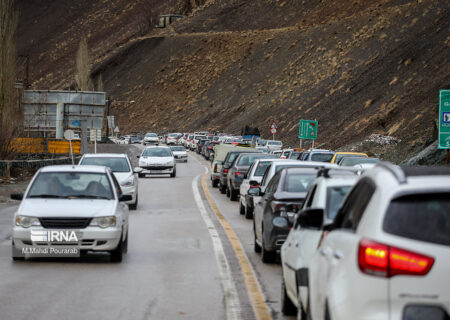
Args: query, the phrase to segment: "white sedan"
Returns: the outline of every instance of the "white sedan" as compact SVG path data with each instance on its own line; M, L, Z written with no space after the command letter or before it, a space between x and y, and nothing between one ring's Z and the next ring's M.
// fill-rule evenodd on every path
M132 168L130 160L126 154L118 154L99 153L95 154L84 154L78 165L91 165L106 166L110 168L120 185L123 194L128 194L132 197L131 201L127 202L130 210L136 210L138 205L138 180Z
M184 146L171 146L170 148L176 160L186 162L188 161L188 158L187 151Z
M36 173L24 194L12 194L10 198L22 201L14 216L14 224L12 235L13 260L22 260L29 257L73 257L87 251L105 251L110 253L112 262L121 262L123 253L127 251L128 235L128 207L122 202L131 200L131 195L123 195L114 176L109 168L97 166L67 166L50 166L42 168Z
M139 160L139 177L143 177L147 174L170 174L171 178L176 176L176 163L175 158L170 148L166 146L152 146L144 149L140 156L138 156Z

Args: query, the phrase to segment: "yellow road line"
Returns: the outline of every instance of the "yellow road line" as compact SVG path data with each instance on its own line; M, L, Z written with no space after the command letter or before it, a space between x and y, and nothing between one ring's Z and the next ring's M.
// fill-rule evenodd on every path
M211 195L206 185L207 174L203 176L201 182L202 188L211 207L225 231L235 253L239 262L245 281L246 286L252 305L253 310L257 319L260 320L271 320L272 318L270 311L265 302L265 299L263 295L247 256L238 237L225 218L221 213L213 200Z

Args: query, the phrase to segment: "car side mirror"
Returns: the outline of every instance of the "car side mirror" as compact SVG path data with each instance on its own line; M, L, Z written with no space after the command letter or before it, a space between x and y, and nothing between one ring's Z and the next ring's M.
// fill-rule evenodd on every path
M143 171L143 169L139 167L135 167L133 170L134 173L139 173Z
M119 201L122 202L130 201L132 200L132 196L130 195L122 195L119 197Z
M140 158L140 155L135 156L138 158Z
M21 201L22 200L24 195L22 194L24 193L12 193L10 196L11 199L13 200L17 200Z
M261 196L261 189L258 187L254 187L256 188L250 188L248 191L248 195L257 196Z
M297 217L297 222L301 227L311 229L321 229L323 225L323 221L324 211L323 209L307 209L300 211L300 212Z

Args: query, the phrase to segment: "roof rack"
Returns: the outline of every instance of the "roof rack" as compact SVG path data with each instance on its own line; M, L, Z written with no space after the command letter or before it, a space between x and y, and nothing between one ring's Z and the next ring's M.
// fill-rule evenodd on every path
M347 174L352 173L356 175L360 175L364 170L360 168L342 168L338 167L336 168L325 167L321 167L318 172L317 175L317 177L331 178L330 173L330 171L335 171L338 173Z
M380 167L387 170L388 171L395 177L399 184L404 184L408 181L406 181L406 176L404 172L401 167L386 161L379 161L381 162L377 163L376 167Z

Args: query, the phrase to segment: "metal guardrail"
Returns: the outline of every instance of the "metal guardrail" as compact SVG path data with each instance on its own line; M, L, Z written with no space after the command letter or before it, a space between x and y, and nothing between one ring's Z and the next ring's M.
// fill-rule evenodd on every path
M0 177L10 178L11 174L11 170L14 168L25 168L32 169L36 171L40 168L46 166L52 165L56 165L71 164L73 160L69 157L62 157L60 158L48 159L26 160L0 160ZM74 156L75 163L77 163L81 156Z

